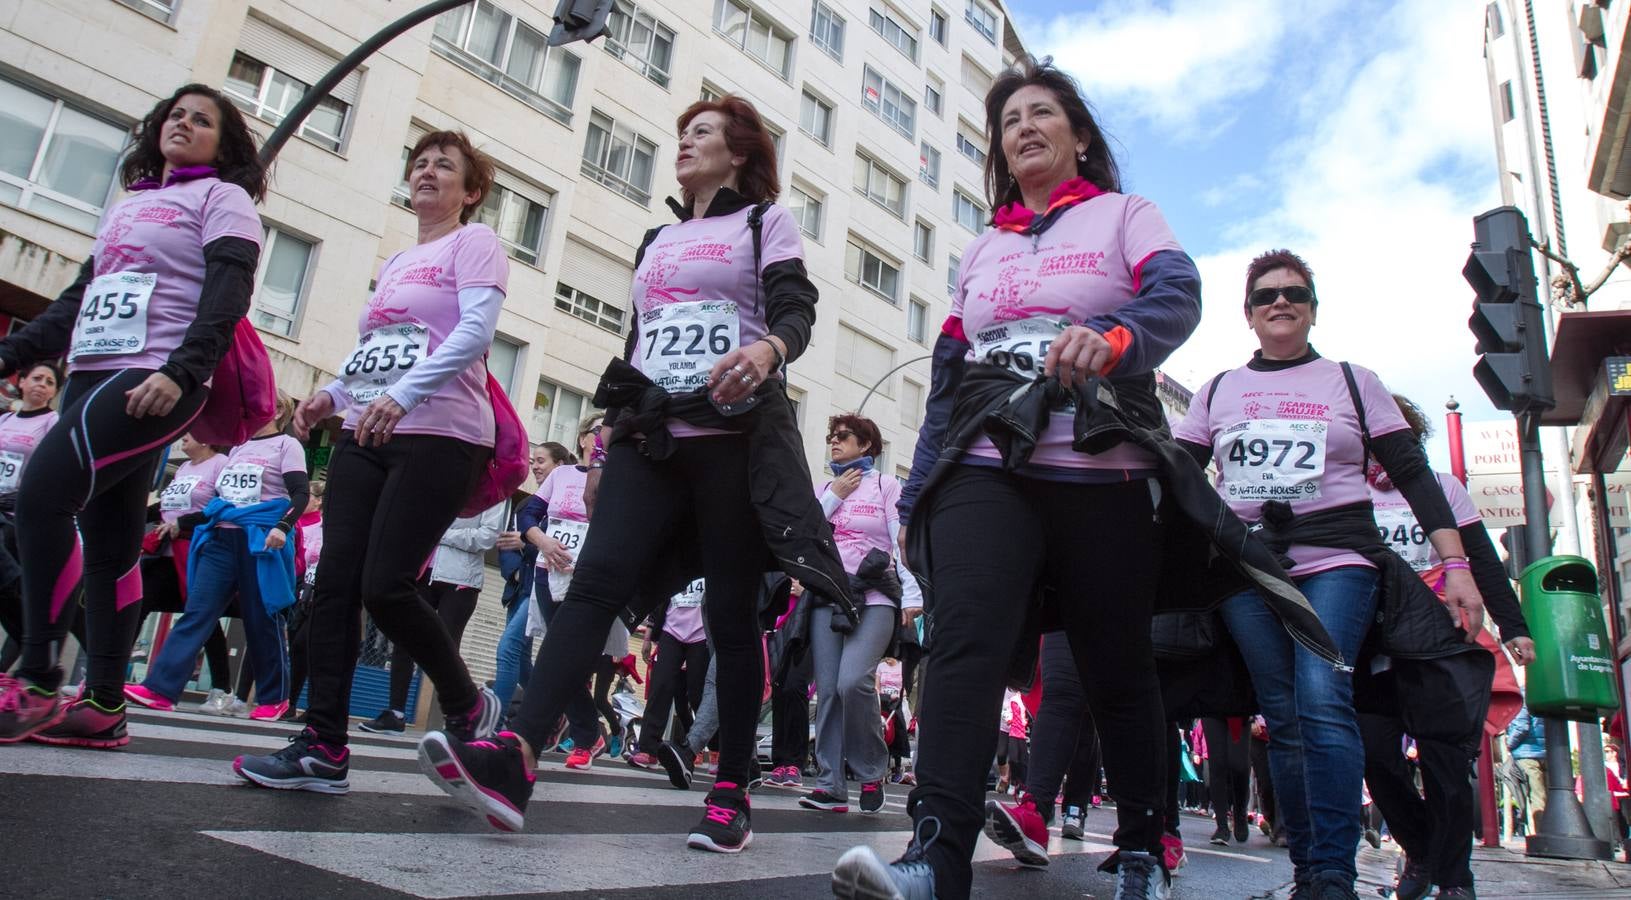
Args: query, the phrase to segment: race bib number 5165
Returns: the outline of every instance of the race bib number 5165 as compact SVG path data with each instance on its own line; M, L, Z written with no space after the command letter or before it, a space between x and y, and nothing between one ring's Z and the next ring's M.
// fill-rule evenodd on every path
M1328 422L1308 420L1259 419L1240 423L1225 432L1224 452L1219 462L1227 499L1246 501L1282 500L1286 502L1320 498L1326 456Z

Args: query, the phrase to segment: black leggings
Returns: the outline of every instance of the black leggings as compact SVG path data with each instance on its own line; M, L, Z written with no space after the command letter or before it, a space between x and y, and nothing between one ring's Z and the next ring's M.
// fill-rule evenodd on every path
M556 611L540 648L515 729L536 751L544 748L551 730L573 693L581 689L598 661L614 618L627 605L640 617L666 598L641 590L656 574L654 570L682 535L695 535L700 551L701 574L707 579L706 623L717 655L720 761L718 784L746 785L754 749L754 737L764 683L764 650L757 620L757 600L768 553L749 494L747 439L733 435L683 438L672 456L658 463L640 454L632 442L620 442L611 448L587 540L579 557L570 589Z
M670 715L677 703L683 705L681 720L683 728L688 731L690 726L686 712L694 713L701 706L710 656L707 640L684 644L665 630L659 638L657 657L650 673L650 682L637 750L654 754L666 736ZM684 669L684 695L679 692L682 665Z
M1237 824L1245 822L1250 782L1249 730L1245 722L1238 724L1239 738L1231 740L1229 723L1225 719L1203 718L1201 722L1209 753L1207 783L1213 813L1220 828L1228 825L1231 811Z
M201 409L209 391L201 386L183 395L168 414L133 419L126 412L127 394L153 373L145 368L102 372L76 371L67 378L59 420L40 442L30 460L17 500L19 559L26 561L22 575L25 627L20 677L42 687L56 689L62 680L56 654L70 623L65 611L74 585L83 578L86 615L87 693L100 704L113 708L123 703L124 679L141 612L141 582L138 564L149 492L166 447L180 436Z
M428 575L417 584L419 595L426 605L435 610L456 648L460 645L464 631L475 610L480 594L480 589L428 580ZM390 666L389 709L401 713L405 712L405 706L410 685L415 669L413 658L401 643L395 643Z
M1040 658L1043 692L1038 712L1030 732L1030 757L1028 771L1023 783L1045 820L1051 821L1056 797L1064 784L1066 805L1085 806L1097 787L1099 760L1098 737L1068 636L1063 632L1051 632L1043 636Z
M331 457L324 514L324 539L316 578L310 624L306 627L309 668L308 723L327 744L345 744L353 676L363 635L361 613L365 607L383 634L421 666L435 686L445 715L464 714L479 701L478 690L447 627L416 590L419 573L467 500L492 450L449 437L418 434L396 435L382 447L360 447L349 430L343 434Z
M620 736L622 732L622 725L617 713L610 701L610 694L616 679L617 661L610 656L602 654L594 675L593 703L600 715L607 723L607 733L612 736Z
M1116 847L1159 855L1164 777L1163 709L1149 632L1162 540L1149 481L1085 484L1032 480L995 469L964 465L949 475L929 518L911 524L928 528L933 559L932 642L924 676L919 721L918 785L908 803L915 821L937 816L942 829L926 855L936 875L937 894L945 900L960 900L971 891L971 858L984 821L984 780L996 741L1004 681L1027 618L1023 610L1041 585L1052 587L1099 731L1116 736L1103 747L1110 793L1117 803Z

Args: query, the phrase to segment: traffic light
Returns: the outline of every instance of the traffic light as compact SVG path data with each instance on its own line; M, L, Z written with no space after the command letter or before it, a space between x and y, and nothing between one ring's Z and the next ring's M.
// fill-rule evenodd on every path
M557 46L574 41L591 41L605 33L614 0L559 0L553 18L556 23L548 39L549 46Z
M1544 311L1538 301L1529 230L1522 212L1513 207L1501 207L1474 218L1475 243L1462 273L1477 294L1469 327L1477 339L1477 351L1481 356L1474 368L1475 377L1496 408L1517 412L1553 408L1555 402L1545 338Z

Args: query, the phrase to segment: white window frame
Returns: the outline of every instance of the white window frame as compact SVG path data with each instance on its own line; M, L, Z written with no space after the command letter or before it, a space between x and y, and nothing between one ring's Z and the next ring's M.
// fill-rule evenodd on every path
M532 424L539 426L542 432L537 443L554 440L575 451L577 426L586 412L594 410L592 395L540 376L530 417ZM565 422L557 422L557 412L563 392L573 395L581 401L578 413ZM540 407L536 401L539 395L546 396L546 407ZM554 433L562 425L566 426L560 437ZM541 412L545 413L542 422L539 417Z
M978 140L978 131L974 129L965 120L959 120L955 141L958 153L983 168L986 162L987 156L985 145Z
M896 84L885 78L881 72L868 65L863 67L862 105L875 114L893 129L910 140L915 139L916 101ZM876 91L876 99L869 95L868 91Z
M624 334L627 317L627 308L609 302L558 280L554 297L554 308L619 336Z
M221 91L247 113L275 127L313 86L242 50L235 50L232 63L240 57L262 68L261 78L254 96L248 96L234 89L230 82L223 81ZM310 116L305 120L297 133L300 137L335 153L340 153L345 145L354 117L354 106L330 95L322 101L342 106L341 128L338 134L330 134L316 129ZM271 102L277 76L300 87L300 91L286 107L279 108Z
M523 183L506 171L501 169L496 174L493 189L506 192L501 197L500 217L501 221L507 205L512 199L543 207L543 214L536 245L530 247L511 240L490 223L510 257L531 266L541 268L551 220L550 216L554 203L553 194Z
M831 148L834 129L835 105L805 88L801 91L799 126L801 131L825 147ZM813 130L806 124L806 110L809 106L819 110L818 115L824 116L824 127L821 134Z
M923 262L928 263L932 262L934 247L934 227L923 219L917 218L914 224L914 235L913 239L914 257Z
M924 97L924 107L938 117L943 115L945 88L944 81L931 73L926 79Z
M900 265L890 260L874 247L858 238L852 236L847 242L845 274L847 279L887 301L892 305L899 305L899 291L903 273ZM895 289L893 294L886 290L882 278L884 267L892 270L895 275ZM866 276L867 264L869 259L877 264L879 277L874 281L868 281ZM856 253L860 271L851 272L849 262L851 251Z
M38 90L23 82L1 76L0 79L19 89L36 95L52 104L40 137L28 175L23 178L0 170L0 182L17 187L21 193L14 204L7 204L53 221L59 221L46 210L34 208L30 201L37 197L82 213L90 217L92 222L86 227L62 222L67 227L93 234L98 221L118 189L117 169L123 158L116 157L113 170L108 177L108 186L100 205L93 205L45 186L39 181L44 175L42 169L47 160L47 154L65 108L103 123L121 132L128 131L126 127L64 100L56 95Z
M173 19L180 0L116 0L121 4L159 22L169 24Z
M644 207L650 204L652 186L649 182L642 187L628 179L633 175L634 159L639 152L644 152L652 159L648 171L654 176L658 144L618 121L600 109L596 108L591 111L590 128L585 140L582 163L580 170L584 176L592 179L611 190ZM615 143L623 138L629 145L627 172L619 173L607 168ZM593 133L596 128L606 132L605 151L601 160L591 160L588 155ZM603 126L598 120L603 120L608 124Z
M981 232L990 215L983 205L971 195L958 186L953 188L953 218L964 228L977 235ZM965 220L966 216L965 209L973 213L974 219L973 224Z
M887 6L872 5L868 11L868 26L885 41L915 64L919 61L921 39L920 32L916 27L905 24L894 10Z
M908 192L909 182L878 161L872 154L857 150L857 168L864 163L866 170L865 183L853 185L856 191L901 220L905 221L908 202ZM890 205L887 188L890 184L896 186L899 192L899 209ZM881 178L884 191L874 192L874 186Z
M920 143L920 157L919 180L933 188L937 188L941 169L941 154L939 150L931 145L925 140Z
M645 10L631 0L615 0L613 17L621 16L625 25L620 36L614 30L614 19L609 19L604 47L607 53L620 59L648 80L666 89L670 86L675 51L676 31L656 17L655 13ZM652 58L659 38L667 41L669 61L666 67L658 65ZM644 54L637 53L631 40L636 27L644 27L649 35L644 45Z
M930 38L944 47L948 44L949 16L937 6L932 6L930 11L928 31Z
M494 336L493 346L506 345L514 348L514 360L508 379L499 377L497 372L492 372L491 361L491 349L489 353L489 370L499 382L508 396L515 397L515 381L524 369L525 356L527 344L497 331Z
M811 17L810 42L841 64L843 57L843 47L847 25L847 20L823 0L813 0ZM836 30L836 42L831 39Z
M928 323L930 312L929 304L913 295L909 300L909 304L907 312L907 337L920 345L927 343Z
M915 429L921 427L926 403L927 390L925 386L913 378L903 378L902 398L900 403L901 421L904 426Z
M478 0L477 4L456 8L440 15L430 44L437 53L547 115L561 124L570 126L572 119L572 107L581 75L581 60L577 55L557 47L547 47L540 65L539 87L535 88L511 76L508 72L518 27L524 27L547 38L547 34L521 21L520 17L505 7L487 0ZM467 49L475 19L475 12L480 8L492 9L507 16L499 62L493 62ZM561 69L570 71L564 102L542 92L557 53L565 54L565 59L560 64ZM444 19L463 16L458 41L444 37L439 31Z
M798 183L792 183L790 187L790 193L788 204L789 211L793 213L800 226L801 233L819 243L821 242L824 219L826 196L820 192ZM808 213L813 208L814 223L807 222ZM802 203L796 203L792 193L804 199ZM806 210L806 215L800 215L795 209Z
M721 36L786 81L790 81L794 67L796 36L774 19L763 12L739 0L717 0L713 23L714 32ZM786 54L781 66L777 67L769 58L760 55L750 48L751 40L755 25L761 26L767 35L766 51L769 47L769 36L781 39L786 44ZM732 9L746 17L740 39L725 31L725 13L727 9Z
M958 275L961 261L961 254L954 252L949 254L946 278L946 289L948 296L954 296L956 292Z
M997 42L997 31L1001 23L996 13L979 0L965 0L965 20L972 28L994 46Z
M253 281L253 302L250 313L250 323L259 330L298 341L310 293L320 246L320 242L269 221L263 221L262 248L260 258L263 264L257 267ZM269 263L278 241L284 237L309 245L305 268L295 299L294 308L288 316L264 310L259 303L261 290L270 267ZM262 320L287 323L288 330L284 331L278 326Z

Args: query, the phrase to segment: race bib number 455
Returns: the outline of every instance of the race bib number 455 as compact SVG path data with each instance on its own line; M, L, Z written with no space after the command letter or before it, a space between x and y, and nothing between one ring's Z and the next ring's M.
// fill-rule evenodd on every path
M647 311L641 316L640 335L642 348L638 361L641 372L669 393L685 393L704 387L714 365L739 344L739 317L737 304L729 301L697 301L664 305Z
M1225 433L1225 451L1219 461L1227 499L1245 501L1283 500L1290 501L1318 499L1321 495L1321 482L1325 469L1328 423L1321 421L1273 419L1258 419L1239 423Z
M68 351L70 361L86 356L125 354L136 353L145 348L147 338L148 306L158 278L155 274L125 271L111 273L98 277L87 287Z

